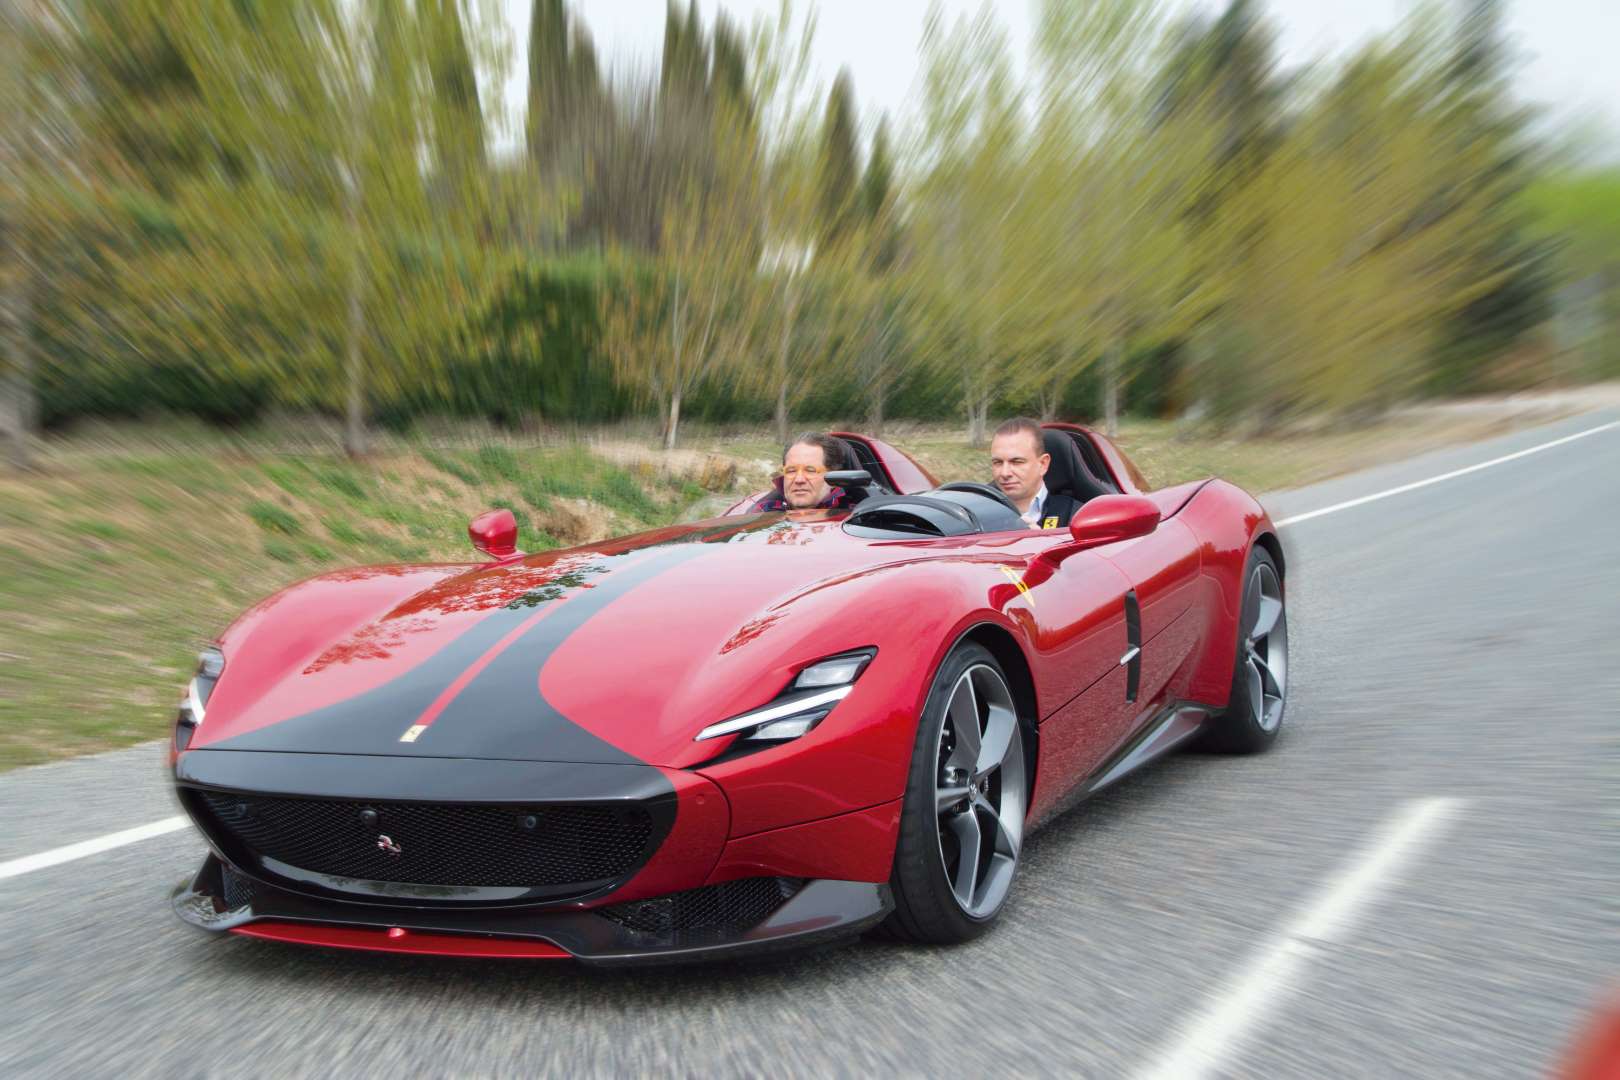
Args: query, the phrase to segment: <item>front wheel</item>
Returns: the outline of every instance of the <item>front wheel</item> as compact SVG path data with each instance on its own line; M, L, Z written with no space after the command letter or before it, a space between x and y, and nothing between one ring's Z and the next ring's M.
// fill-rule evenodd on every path
M1028 789L1021 727L1014 699L1000 665L983 646L966 642L951 653L936 674L918 728L904 801L891 884L897 906L886 925L894 935L909 941L944 944L970 940L984 931L1002 909L1016 872L1023 835Z
M1212 721L1204 743L1209 750L1234 753L1255 753L1267 749L1275 739L1285 711L1288 670L1288 643L1286 614L1280 574L1270 553L1257 546L1253 550L1246 566L1236 661L1228 708Z

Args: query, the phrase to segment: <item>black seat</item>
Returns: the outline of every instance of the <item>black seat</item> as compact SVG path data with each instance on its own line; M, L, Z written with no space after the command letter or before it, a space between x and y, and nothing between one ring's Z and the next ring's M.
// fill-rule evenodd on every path
M853 444L839 436L830 435L828 436L841 450L844 461L837 463L827 462L828 469L832 471L868 468L861 459ZM878 474L874 472L874 477Z
M1042 429L1044 451L1051 456L1044 482L1048 492L1065 494L1074 500L1077 507L1097 496L1112 493L1112 489L1096 478L1085 465L1071 435L1063 430Z

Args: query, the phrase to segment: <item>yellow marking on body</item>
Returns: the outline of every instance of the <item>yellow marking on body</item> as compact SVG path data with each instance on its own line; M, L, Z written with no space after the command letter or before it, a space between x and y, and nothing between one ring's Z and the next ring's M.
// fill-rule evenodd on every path
M428 725L422 724L417 724L408 728L399 740L400 742L411 743L415 742L422 732L425 731Z
M1019 572L1010 567L1004 565L999 568L1017 588L1023 597L1031 607L1035 606L1031 590L1023 580Z

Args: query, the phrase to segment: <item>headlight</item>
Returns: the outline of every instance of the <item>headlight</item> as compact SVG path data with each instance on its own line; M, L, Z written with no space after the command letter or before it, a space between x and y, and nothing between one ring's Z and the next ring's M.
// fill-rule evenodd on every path
M206 704L225 664L223 653L218 648L208 647L199 654L199 666L187 689L186 697L180 709L178 723L184 727L194 728L200 726L204 720Z
M804 668L775 700L762 707L706 727L696 735L694 742L742 732L746 741L784 741L800 737L809 731L826 716L839 701L850 693L854 683L875 655L876 649L866 649L827 658Z

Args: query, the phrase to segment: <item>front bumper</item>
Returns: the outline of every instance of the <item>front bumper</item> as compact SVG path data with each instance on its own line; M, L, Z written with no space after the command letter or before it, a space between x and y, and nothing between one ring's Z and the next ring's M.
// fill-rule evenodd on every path
M656 926L638 930L604 915L602 907L398 907L328 900L285 890L241 875L211 852L198 872L175 887L171 903L182 920L201 929L313 945L376 951L474 957L570 958L598 966L675 963L750 957L809 946L856 934L879 923L894 906L887 884L824 879L807 881L760 921L747 925L731 923L696 929Z

